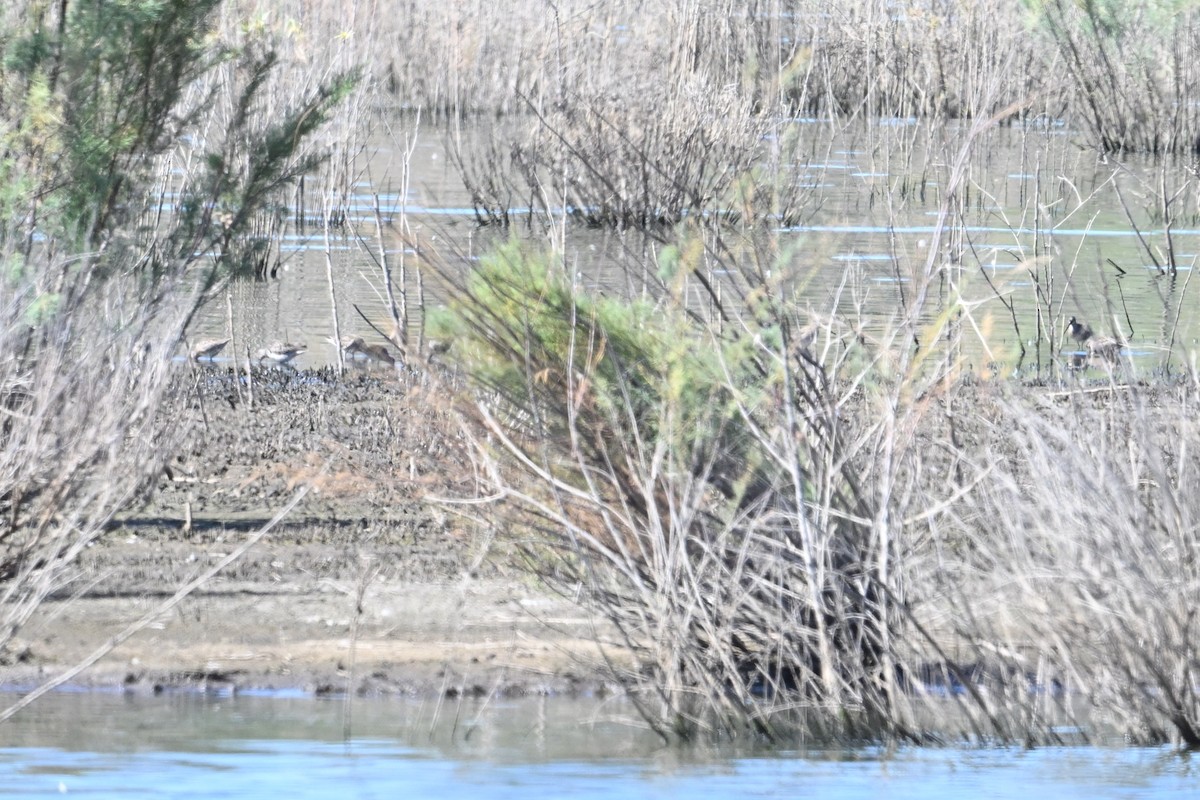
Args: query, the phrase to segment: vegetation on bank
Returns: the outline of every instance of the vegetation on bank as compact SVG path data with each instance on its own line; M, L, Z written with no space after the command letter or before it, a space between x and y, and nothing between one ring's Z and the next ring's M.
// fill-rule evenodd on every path
M1163 155L1158 185L1142 184L1127 212L1134 227L1151 211L1162 231L1139 239L1163 275L1179 269L1171 223L1195 208L1195 184L1164 157L1196 155L1196 13L1191 4L1023 3L752 3L708 9L689 3L516 5L417 2L379 18L346 3L32 2L5 11L0 36L0 255L4 260L0 324L0 646L46 595L79 580L72 563L117 511L148 490L175 443L169 363L197 308L228 275L266 275L259 265L299 198L284 191L319 166L325 231L342 215L375 98L442 115L480 220L508 222L523 207L555 246L510 243L478 262L422 246L421 257L437 263L450 307L442 325L473 388L455 399L477 453L479 498L491 524L518 536L533 574L611 621L638 668L606 665L665 739L756 734L782 742L802 735L923 741L938 735L1035 742L1059 740L1085 698L1135 740L1200 745L1196 635L1194 408L1200 388L1194 365L1176 382L1139 387L1119 360L1094 364L1108 379L1082 387L1064 367L1063 318L1072 286L1049 266L1057 251L1041 225L1025 268L1035 286L1035 331L1011 316L1021 342L1032 342L1049 389L1018 393L963 363L963 342L988 330L959 290L973 253L962 220L981 191L972 172L992 126L1019 124L1034 151L1062 121L1099 153ZM834 146L798 135L796 117L820 117L846 130L868 118L916 118L915 125L855 127L889 179L872 203L931 202L938 218L924 257L912 260L896 315L869 335L848 286L825 308L803 295L803 267L776 234L819 202L798 173ZM655 245L625 264L621 294L586 286L566 261L567 216L592 225L645 229ZM1073 213L1072 189L1054 184L1023 201L1034 220ZM495 120L483 141L467 141L454 122L484 114ZM1177 325L1182 302L1164 309L1164 330ZM961 120L962 142L944 136L948 119ZM1058 166L1063 146L1030 156Z
M584 602L614 625L639 661L631 673L608 664L664 738L754 733L778 739L808 734L924 741L932 735L1035 743L1095 737L1108 721L1132 740L1200 745L1191 613L1200 587L1190 566L1189 437L1179 453L1163 454L1161 435L1196 402L1196 376L1139 389L1122 359L1067 359L1065 309L1075 266L1052 265L1054 241L1037 233L1026 268L1036 287L1032 331L1009 291L993 286L1021 342L1056 392L1008 392L965 364L963 343L988 340L994 322L962 298L961 284L977 260L966 224L990 126L1018 124L1038 164L1063 157L1038 131L1061 124L1084 131L1098 153L1192 153L1196 134L1177 87L1196 83L1180 59L1151 68L1160 51L1116 45L1133 34L1186 43L1196 32L1190 7L1118 17L1101 3L904 9L863 4L819 18L820 36L769 34L755 41L794 44L789 54L752 62L805 67L785 86L780 72L721 74L721 58L655 56L668 78L653 88L616 66L614 83L563 81L518 94L534 122L495 124L490 143L458 158L483 220L509 222L515 197L552 221L560 210L590 224L657 230L668 264L635 264L610 283L636 290L636 301L607 299L573 275L561 244L545 253L505 248L462 277L456 260L441 269L452 300L455 361L477 380L477 392L462 401L484 468L480 493L496 502L484 522L529 534L528 563L541 580ZM900 270L901 306L879 333L839 297L817 311L802 293L804 264L755 230L804 217L814 200L795 172L831 144L797 136L789 120L811 113L848 126L858 117L917 116L912 134L867 128L859 144L892 176L881 204L923 203L929 185L938 216L927 258ZM1195 204L1195 183L1177 163L1161 161L1157 186L1139 183L1136 209L1117 166L1111 187L1159 274L1177 274L1171 226ZM1078 195L1046 199L1036 182L1026 208L1035 229L1084 206ZM669 50L723 42L727 52L749 53L710 24L702 37L657 40ZM552 58L570 75L583 58L564 34ZM1096 369L1108 379L1088 388L1074 383L1079 365ZM1164 304L1163 326L1174 338L1182 298ZM748 30L788 22L750 10ZM955 141L937 131L951 117L965 120ZM619 46L633 42L654 24L641 18ZM1035 84L1067 68L1068 86ZM1179 588L1178 604L1161 599L1162 583Z
M737 211L747 167L766 165L763 185L779 195L772 212L787 220L800 200L789 167L814 156L788 133L790 121L813 118L841 125L884 118L929 121L935 131L950 121L997 117L1021 126L1060 126L1079 133L1088 147L1116 156L1137 153L1190 158L1200 153L1200 111L1192 101L1200 87L1200 69L1189 55L1200 49L1200 7L1189 0L1096 0L1005 0L896 3L882 0L785 0L708 5L672 0L609 3L602 9L578 0L553 5L411 2L399 13L373 15L339 2L241 2L230 5L230 24L250 20L275 34L297 54L295 71L352 57L372 75L381 99L446 121L456 160L483 221L508 221L528 207L544 213L566 208L590 224L633 226L672 223L689 214ZM459 121L488 118L484 142L468 138Z
M251 41L232 48L213 36L219 0L150 2L77 0L60 4L22 3L3 12L0 48L0 356L0 648L11 638L46 595L87 582L74 568L78 553L98 540L112 516L151 489L182 434L172 417L180 382L171 380L173 357L193 314L218 283L241 270L257 219L279 200L281 190L317 163L306 143L352 86L351 78L333 75L321 89L293 97L270 114L262 88L277 63L277 55Z
M328 141L334 153L326 177L349 186L356 178L354 163L375 126L370 106L398 108L441 122L457 169L470 190L479 220L506 223L526 214L555 216L562 208L588 224L624 227L670 225L689 215L717 213L743 219L746 196L755 196L753 211L787 223L802 218L808 198L795 167L820 158L821 149L794 132L795 120L822 120L843 128L882 119L920 122L919 133L869 133L863 147L897 151L898 161L920 173L924 156L938 157L920 138L938 138L948 124L998 117L1025 130L1070 130L1085 147L1117 157L1146 153L1165 158L1190 158L1200 152L1200 112L1193 102L1200 79L1192 54L1200 44L1200 7L1190 0L1074 2L1067 0L1000 0L898 4L881 0L783 0L709 6L676 0L608 3L602 10L587 2L495 4L422 0L384 11L335 0L226 0L217 26L223 38L268 40L282 59L267 87L270 93L311 86L329 71L362 67L367 92L351 103ZM478 134L470 121L487 120Z
M864 338L860 321L841 314L807 316L779 284L745 280L735 302L686 303L679 283L666 282L627 302L580 288L556 257L512 243L466 274L445 266L452 302L441 333L455 337L454 359L475 382L458 400L476 452L480 524L519 543L536 578L602 616L620 635L605 645L634 655L597 666L629 691L647 722L667 740L754 734L776 741L807 739L1062 743L1121 733L1130 740L1200 746L1195 611L1200 583L1195 563L1199 429L1189 423L1200 400L1200 377L1139 385L1120 363L1103 366L1107 380L1032 387L970 379L960 363L906 347L904 330ZM948 314L932 338L963 336Z

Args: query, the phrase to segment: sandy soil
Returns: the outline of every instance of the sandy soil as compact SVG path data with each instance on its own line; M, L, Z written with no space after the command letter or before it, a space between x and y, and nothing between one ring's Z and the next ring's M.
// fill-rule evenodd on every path
M588 618L569 602L548 595L509 563L503 536L463 522L452 507L429 499L468 495L471 468L453 419L443 409L445 392L387 371L357 372L338 380L330 372L256 373L253 398L226 373L213 368L199 377L183 421L191 430L185 446L147 505L127 514L82 558L79 580L63 595L46 604L3 656L4 683L31 685L78 662L136 619L164 605L182 585L241 543L272 516L301 485L314 487L288 518L238 561L116 649L73 682L151 692L169 687L300 689L312 693L553 692L598 688L589 666L597 655Z

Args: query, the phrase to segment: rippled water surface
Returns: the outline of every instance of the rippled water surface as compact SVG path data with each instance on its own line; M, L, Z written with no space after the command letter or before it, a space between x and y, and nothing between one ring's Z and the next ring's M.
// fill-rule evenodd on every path
M1180 200L1168 237L1149 189L1187 179L1160 176L1150 163L1109 164L1073 142L1070 132L1052 127L1046 130L994 129L975 145L962 202L943 221L957 231L952 257L947 234L933 260L956 265L939 281L926 315L930 320L961 299L973 315L965 345L968 362L1013 361L1024 344L1026 366L1051 354L1034 352L1040 324L1077 315L1103 334L1121 334L1129 360L1149 368L1162 364L1170 346L1182 356L1200 338L1200 316L1190 312L1189 278L1200 251L1200 214ZM347 225L328 238L317 227L293 228L283 237L275 279L240 281L231 287L228 302L211 302L197 322L196 338L235 336L219 364L281 337L309 347L296 366L321 366L337 359L330 341L335 303L341 330L381 341L362 317L387 328L380 251L386 252L394 271L404 262L411 319L418 319L416 274L423 263L427 301L435 305L438 292L428 261L440 258L461 269L510 234L546 240L550 233L517 212L512 230L478 227L463 183L451 165L449 135L429 127L416 132L407 193L399 191L400 147L385 138L372 143L370 168L347 202ZM782 167L803 191L794 214L768 231L778 256L768 267L793 277L796 305L806 312L862 316L864 330L882 332L912 298L914 276L925 268L939 225L947 168L963 142L963 131L953 124L933 132L887 121L836 131L816 120L792 122L810 146ZM637 291L639 281L652 280L664 241L643 233L594 230L567 224L563 235L567 260L585 284ZM724 260L710 264L714 278L744 267ZM375 194L386 224L380 241L374 216ZM1161 269L1172 254L1176 271Z
M854 799L860 798L1193 798L1200 781L1191 760L1165 749L1104 748L986 749L904 749L890 754L874 749L759 751L661 748L621 702L566 698L501 701L323 700L278 697L126 696L120 694L62 693L47 697L0 728L0 797L78 796L102 798L333 798L435 797L510 798L572 797L685 798L765 797Z

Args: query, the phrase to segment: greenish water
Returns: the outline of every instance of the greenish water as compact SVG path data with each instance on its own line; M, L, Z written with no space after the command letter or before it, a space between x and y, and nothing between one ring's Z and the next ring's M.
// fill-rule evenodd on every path
M851 799L858 798L1074 798L1193 798L1200 780L1191 759L1166 749L1111 747L1023 749L905 748L888 754L877 749L810 749L761 752L734 749L664 748L639 725L629 706L613 700L552 698L457 703L395 699L341 701L280 697L133 696L83 692L51 694L0 728L0 797L81 796L95 798L531 798L556 797L689 798L766 797Z

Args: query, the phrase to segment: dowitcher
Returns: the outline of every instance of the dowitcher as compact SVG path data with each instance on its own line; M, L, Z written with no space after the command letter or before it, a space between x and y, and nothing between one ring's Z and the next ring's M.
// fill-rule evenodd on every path
M377 360L392 365L397 362L384 345L366 343L363 338L351 335L345 335L340 338L339 346L346 356L353 357L362 356L369 360ZM328 337L328 341L333 341L332 337Z
M259 363L265 360L270 361L280 366L289 365L292 360L306 351L306 347L283 342L275 342L270 345L259 350L256 357Z
M199 341L194 345L191 351L191 355L192 359L197 360L205 359L212 360L226 347L230 339L209 339Z
M1120 355L1123 347L1122 342L1116 339L1108 337L1098 337L1094 336L1086 341L1089 356L1111 362L1116 361Z
M337 345L345 355L352 357L363 352L362 348L366 345L363 338L349 334L341 336L340 341L336 342ZM325 337L331 343L335 343L333 337Z
M361 352L369 359L380 361L392 365L396 363L395 359L390 353L385 346L377 344L360 344L357 352Z

